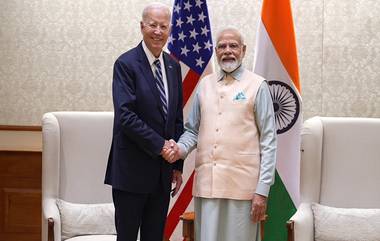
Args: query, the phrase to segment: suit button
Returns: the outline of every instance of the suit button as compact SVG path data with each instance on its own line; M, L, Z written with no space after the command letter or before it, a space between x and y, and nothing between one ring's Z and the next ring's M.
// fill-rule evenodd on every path
M220 131L218 130L220 129L216 128L216 132Z
M225 97L222 95L219 97L222 99Z
M217 113L220 115L223 113L221 112Z
M218 148L217 147L216 143L214 146L214 149Z

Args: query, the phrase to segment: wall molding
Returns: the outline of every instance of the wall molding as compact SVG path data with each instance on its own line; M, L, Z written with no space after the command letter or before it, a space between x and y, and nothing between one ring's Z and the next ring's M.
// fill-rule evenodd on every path
M42 131L42 127L40 126L33 126L15 125L0 125L0 130L11 131Z

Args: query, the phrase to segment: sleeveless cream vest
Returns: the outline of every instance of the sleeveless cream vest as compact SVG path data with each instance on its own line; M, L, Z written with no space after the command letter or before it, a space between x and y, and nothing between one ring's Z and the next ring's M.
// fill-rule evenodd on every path
M240 200L248 200L252 199L258 180L260 164L259 135L256 125L254 113L254 105L257 92L263 80L264 79L247 70L244 70L241 80L227 79L217 81L217 74L212 74L204 78L200 83L199 96L201 116L195 165L195 177L193 185L193 195L198 197L211 198L224 198Z

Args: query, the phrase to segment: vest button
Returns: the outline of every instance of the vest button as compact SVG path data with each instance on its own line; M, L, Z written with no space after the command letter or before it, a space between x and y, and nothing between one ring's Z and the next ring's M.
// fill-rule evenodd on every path
M220 131L218 130L220 129L216 128L216 132Z
M220 115L223 113L221 112L217 113Z
M219 97L222 99L225 97L222 95Z

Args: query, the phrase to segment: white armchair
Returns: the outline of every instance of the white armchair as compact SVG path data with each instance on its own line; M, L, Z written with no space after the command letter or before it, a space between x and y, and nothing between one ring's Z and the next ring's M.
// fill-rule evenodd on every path
M297 211L288 223L288 241L303 241L328 240L314 236L320 227L316 227L315 218L311 203L318 203L325 206L336 207L349 213L352 209L344 208L355 208L376 209L377 221L369 225L379 225L380 203L380 119L368 118L345 118L323 117L315 117L305 121L301 135L301 203ZM329 211L323 218L323 225L334 216ZM340 215L340 218L351 218L350 223L354 223L350 215ZM352 230L362 227L347 226ZM340 230L329 230L337 234ZM350 231L345 236L350 237Z
M74 212L78 212L83 215L82 211L93 212L90 210L102 210L102 214L90 214L102 222L113 222L113 210L111 188L103 184L104 177L112 136L113 112L53 112L44 114L42 121L43 136L42 187L42 241L61 241L63 237L61 227L73 228L74 230L80 228L74 225L81 217ZM99 230L87 233L99 235L86 235L68 238L67 240L78 241L90 240L105 241L116 240L115 232L108 228L106 235L100 235ZM64 200L62 208L74 207L76 211L70 209L66 211L58 208L56 200ZM66 219L74 218L66 226L62 223L63 213Z

